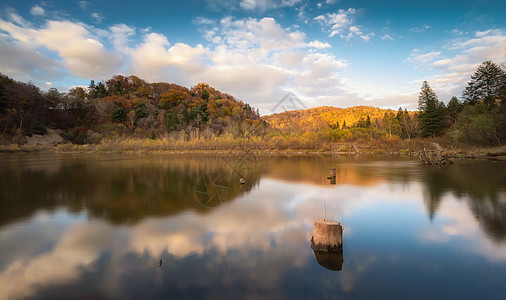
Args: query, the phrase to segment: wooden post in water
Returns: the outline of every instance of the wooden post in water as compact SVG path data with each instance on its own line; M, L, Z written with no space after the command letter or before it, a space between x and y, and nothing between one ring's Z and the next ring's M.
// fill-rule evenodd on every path
M313 230L313 233L311 241L311 249L318 251L337 252L342 250L342 243L343 245L342 235L343 229L339 222L330 221L321 219L318 219L315 223Z
M336 182L336 170L335 168L331 168L330 172L330 176L326 178L330 180L330 184L334 184L335 186Z

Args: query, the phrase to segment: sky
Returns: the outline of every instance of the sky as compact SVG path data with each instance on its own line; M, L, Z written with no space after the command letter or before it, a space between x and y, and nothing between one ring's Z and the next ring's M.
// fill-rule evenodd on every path
M166 1L159 0L61 1L3 0L0 4L0 73L23 82L31 82L43 90L56 88L63 93L76 86L88 86L91 80L106 80L117 74L137 76L149 82L169 82L188 87L204 82L259 109L262 115L273 113L277 109L303 108L327 105L341 107L363 105L395 109L399 108L416 109L422 81L427 80L442 102L448 103L452 96L460 97L472 74L483 61L490 60L500 64L506 64L506 1L443 1L316 0L204 0Z

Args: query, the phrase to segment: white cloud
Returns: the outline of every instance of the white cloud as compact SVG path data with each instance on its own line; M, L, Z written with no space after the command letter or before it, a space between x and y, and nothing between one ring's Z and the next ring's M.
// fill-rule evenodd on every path
M298 4L304 0L205 0L208 8L214 11L228 10L232 10L241 9L247 11L255 11L264 12L268 10L271 10L288 7L293 7Z
M311 47L319 49L331 48L330 44L321 42L316 40L317 41L313 41L307 44L309 48L310 47Z
M25 81L43 82L49 78L53 78L61 76L64 74L63 65L57 60L49 58L38 51L20 42L10 42L0 35L0 57L0 69L4 73L14 77L18 80Z
M89 4L89 2L88 1L80 0L82 1L78 1L78 3L82 10L83 8L83 10L87 9L87 8Z
M104 19L102 15L97 12L95 12L91 14L91 16L97 23L101 23L103 20Z
M21 23L16 24L0 20L0 29L6 32L11 39L15 39L23 47L32 49L32 51L36 51L41 48L57 52L61 59L64 67L78 77L83 78L105 77L110 76L117 72L121 64L119 55L106 49L102 43L82 24L69 21L48 21L43 28L35 29Z
M110 29L110 38L112 39L114 47L117 51L124 52L128 50L128 41L131 36L134 36L136 31L135 28L129 26L125 24L116 24L118 25L111 26Z
M457 29L453 29L451 32L458 35L462 35L466 34L466 33L462 31Z
M353 21L352 17L356 13L356 9L350 8L348 10L340 9L337 13L327 14L327 20L326 18L327 24L331 26L331 32L329 36L331 37L337 34L341 35L343 31L344 31L350 27Z
M41 7L42 6L36 5L31 8L30 13L35 16L44 16L45 14L45 10Z
M22 17L18 14L14 13L10 13L8 16L9 20L14 23L18 25L24 26L29 24L28 23L23 17Z
M388 34L386 34L382 36L381 39L384 40L395 40Z
M349 32L347 36L346 37L347 40L349 40L353 38L359 38L367 42L369 41L371 37L375 36L376 35L372 32L368 33L367 34L362 32L362 30L360 26L352 26L349 28Z
M285 7L292 7L301 2L303 0L241 0L239 5L242 9L247 10L258 10L263 12L263 11L280 8Z
M194 75L199 74L204 71L206 67L202 60L204 55L207 50L200 45L193 47L180 43L171 46L166 37L157 33L150 33L145 36L143 43L133 49L129 49L130 57L130 63L128 71L148 80L155 81L170 81L186 85L193 84L192 80Z
M433 27L427 24L425 24L419 27L414 27L409 29L409 31L413 32L418 33L424 32L430 29L431 28Z
M194 24L199 25L213 25L217 22L215 20L200 16L198 17L196 17L193 21Z
M321 21L325 21L326 19L324 15L320 15L316 17L315 16L314 20Z
M339 9L337 13L329 13L326 15L320 15L314 18L314 20L320 22L324 27L328 29L329 37L338 36L342 39L350 40L355 38L361 39L365 41L369 41L371 37L376 35L372 32L364 33L364 30L361 25L356 25L354 20L357 10L353 8L349 8L348 10L343 9Z
M423 67L428 65L431 66L433 62L436 58L440 57L441 53L441 51L434 51L422 54L418 49L416 49L412 51L412 52L406 60L408 62L417 64L416 65L416 67Z

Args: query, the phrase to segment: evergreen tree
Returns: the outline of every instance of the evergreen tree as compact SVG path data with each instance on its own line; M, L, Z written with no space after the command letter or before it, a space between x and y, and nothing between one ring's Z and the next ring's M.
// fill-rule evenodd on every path
M370 128L372 124L371 119L370 121L370 117L371 116L367 115L367 120L366 118L365 126L366 128Z
M447 106L447 113L449 124L451 125L455 123L457 119L457 117L462 110L462 106L457 97L453 96L449 102Z
M127 116L126 110L122 107L119 107L115 108L112 114L112 121L115 122L121 122L125 120Z
M421 90L419 97L418 105L420 112L419 117L420 123L421 137L437 136L441 134L444 128L445 108L443 102L439 102L436 94L429 85L427 81L424 81Z
M498 100L504 101L504 91L506 84L506 72L503 68L491 61L484 61L477 69L475 73L471 76L471 80L463 93L463 97L466 104L474 105L479 101L483 101L487 106L490 109L495 106L495 101Z

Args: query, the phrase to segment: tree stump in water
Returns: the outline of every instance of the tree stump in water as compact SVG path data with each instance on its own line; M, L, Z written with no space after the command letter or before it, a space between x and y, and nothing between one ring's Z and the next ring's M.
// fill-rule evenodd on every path
M318 251L337 252L342 250L342 235L343 229L339 222L329 221L320 219L315 222L313 233L311 241L311 249Z

